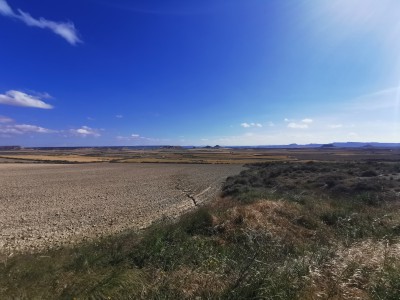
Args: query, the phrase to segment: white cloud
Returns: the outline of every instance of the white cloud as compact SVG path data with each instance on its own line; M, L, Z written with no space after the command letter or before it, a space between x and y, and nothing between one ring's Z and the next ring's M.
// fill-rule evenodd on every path
M241 126L244 128L256 127L260 128L263 127L262 124L258 123L249 123L243 122L245 123L241 123Z
M9 17L17 19L23 22L29 26L36 27L44 29L48 29L52 31L63 38L72 45L76 45L77 43L82 42L79 38L77 30L72 22L56 22L48 20L44 18L34 19L30 14L18 9L18 13L15 13L5 0L0 0L0 14Z
M45 92L37 92L33 91L33 93L31 90L31 94L37 97L37 98L44 99L53 99L53 98L49 93Z
M287 117L286 119L285 117L284 122L290 122L290 121Z
M270 121L269 123L268 121L268 125L269 127L273 127L276 125L274 123Z
M14 120L8 117L4 116L1 116L0 114L0 123L10 123L14 121Z
M383 120L373 120L370 118L364 118L359 121L354 119L354 115L348 120L339 119L335 114L334 119L324 118L318 115L318 121L315 119L312 124L301 123L301 119L290 122L294 128L288 128L288 123L281 123L286 126L276 126L267 130L246 130L236 135L224 136L207 136L208 140L207 143L211 145L216 144L226 146L277 145L285 145L293 143L301 144L318 143L325 144L335 142L399 142L399 132L400 126L398 118L387 118ZM336 125L343 125L338 129L328 129L331 124ZM203 145L204 141L194 141L189 145ZM246 134L250 131L254 134Z
M163 141L167 141L154 138L145 137L135 133L128 136L117 136L116 139L120 141L128 142L132 142L135 144L153 144L157 142Z
M11 134L17 134L19 135L29 133L52 133L56 132L56 131L45 128L39 126L26 124L17 124L15 125L0 125L0 133Z
M0 0L0 14L2 14L6 16L13 16L14 14L11 8L5 0Z
M333 125L329 125L329 128L334 129L341 128L344 126L341 124L331 124Z
M287 126L288 128L297 129L307 129L312 122L313 124L313 120L309 118L304 118L306 119L302 119L299 123L297 123L293 121L289 122ZM288 119L285 119L285 122L288 122Z
M49 133L53 132L52 130L41 127L34 125L22 124L20 125L14 125L15 128L23 132L28 132L45 133Z
M120 119L123 118L123 115L119 115L121 114L115 116L115 117Z
M309 125L304 123L299 123L292 122L288 123L287 127L289 128L296 129L305 129L309 128Z
M149 138L143 137L138 134L132 134L129 136L119 136L115 137L119 140L128 141L130 141L143 139L148 140L152 140Z
M77 129L71 129L70 132L74 135L84 137L90 136L97 137L101 136L98 129L94 129L87 126L82 126L81 128Z
M15 106L30 107L45 109L52 109L53 107L52 105L48 104L43 101L37 96L30 95L19 91L13 90L9 90L11 91L8 91L4 94L0 94L0 104L9 105Z

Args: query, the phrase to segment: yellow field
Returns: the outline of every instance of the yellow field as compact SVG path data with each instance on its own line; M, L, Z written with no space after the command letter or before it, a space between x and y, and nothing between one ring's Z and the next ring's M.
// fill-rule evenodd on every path
M81 162L79 163L88 162L105 162L109 161L114 158L102 157L92 157L76 155L60 155L56 156L48 155L9 155L5 156L0 156L0 158L11 159L29 160L36 161L56 161L63 162L61 161L74 162Z
M215 150L210 150L194 149L196 150L176 151L149 151L145 152L141 151L127 153L122 157L116 160L117 162L124 163L177 163L222 164L241 164L271 161L284 161L293 160L294 158L286 155L271 153L262 153L251 151L237 151Z
M260 158L244 157L231 159L223 157L218 158L218 155L213 157L205 157L183 158L161 158L157 157L139 158L135 158L121 159L117 161L120 163L180 163L217 164L241 164L262 162L275 161L285 161L292 160L285 156L281 156Z
M130 163L185 163L208 164L241 164L262 162L283 161L332 161L373 160L377 158L396 161L400 159L400 149L393 149L313 149L260 149L252 148L236 149L232 148L210 149L200 148L186 149L180 148L166 149L161 147L156 149L105 148L96 148L58 149L24 149L12 151L0 151L0 163L5 162L60 162L78 163L101 162Z

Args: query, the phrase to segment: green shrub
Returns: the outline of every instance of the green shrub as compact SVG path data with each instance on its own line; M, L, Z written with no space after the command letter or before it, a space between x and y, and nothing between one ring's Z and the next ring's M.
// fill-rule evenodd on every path
M180 225L185 232L190 235L211 235L213 232L213 219L208 209L204 208L205 207L201 207L194 212L195 213L190 213L182 217L180 221Z

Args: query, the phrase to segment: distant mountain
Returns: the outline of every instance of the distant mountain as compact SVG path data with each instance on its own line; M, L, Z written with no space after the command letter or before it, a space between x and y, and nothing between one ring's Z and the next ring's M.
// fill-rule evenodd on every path
M400 147L400 143L388 143L368 142L344 142L346 143L334 142L336 143L332 143L337 147L350 148L361 148L359 147L368 148L375 148L373 147L380 148L396 148Z
M321 146L319 147L321 148L333 148L337 147L333 144L325 144Z
M196 146L177 146L165 145L143 146L100 146L88 147L84 146L80 147L31 147L9 146L0 146L0 150L18 150L22 149L43 150L68 150L85 149L89 148L101 150L110 150L108 149L117 150L128 149L137 150L172 149L179 150L197 148L205 148L216 149L225 148L248 149L258 149L262 148L271 149L306 149L319 148L323 149L346 148L362 148L366 149L381 148L400 148L400 143L390 143L368 142L333 142L335 143L321 144L314 143L301 145L294 143L286 145L269 145L247 146L221 146L219 145L202 147Z
M296 149L319 148L329 149L338 148L400 148L400 143L389 143L367 142L333 142L335 143L323 144L318 144L314 143L301 145L295 143L287 145L270 145L248 146L232 146L232 148L257 148L280 149Z

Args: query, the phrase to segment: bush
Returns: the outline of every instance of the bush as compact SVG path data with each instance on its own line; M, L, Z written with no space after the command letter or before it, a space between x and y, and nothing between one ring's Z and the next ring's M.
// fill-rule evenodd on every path
M378 173L376 171L372 170L368 170L366 171L365 171L361 173L361 177L373 177L378 176Z
M340 222L342 220L346 218L346 213L345 213L341 211L328 211L330 212L326 212L321 215L320 218L324 223L330 226L337 226Z
M185 232L190 235L211 235L213 231L213 220L212 216L206 208L202 207L192 213L182 217L180 223Z
M358 182L351 187L353 190L353 192L359 193L371 191L369 192L378 192L382 190L382 188L377 182L369 181L362 181Z

